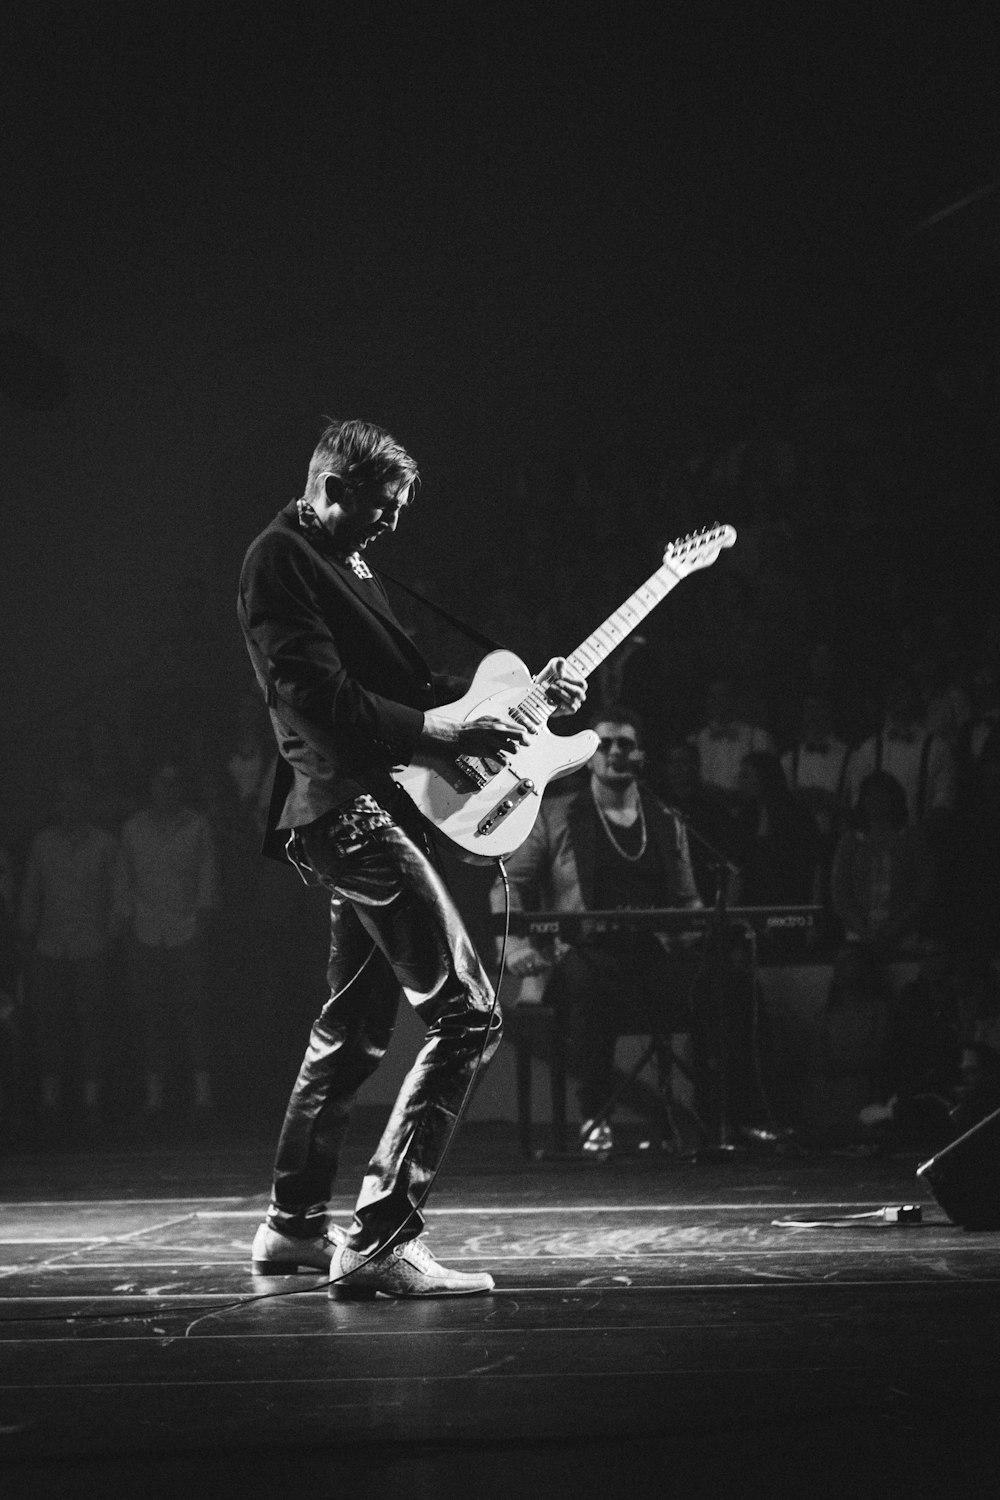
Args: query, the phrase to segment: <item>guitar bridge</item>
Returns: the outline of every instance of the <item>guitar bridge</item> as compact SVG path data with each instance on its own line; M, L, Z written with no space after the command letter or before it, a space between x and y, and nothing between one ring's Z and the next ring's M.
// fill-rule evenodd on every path
M476 833L479 837L487 835L508 817L513 810L528 796L537 791L534 782L529 779L524 779L518 783L510 795L501 800L477 826Z
M504 765L503 761L487 757L478 758L469 756L459 756L455 762L457 768L476 789L480 789L484 787L497 775Z

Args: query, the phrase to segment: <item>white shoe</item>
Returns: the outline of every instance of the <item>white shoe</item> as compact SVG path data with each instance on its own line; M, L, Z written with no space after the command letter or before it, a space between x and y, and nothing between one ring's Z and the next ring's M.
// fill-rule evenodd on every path
M613 1135L611 1125L606 1121L596 1124L589 1120L583 1124L580 1131L581 1149L585 1154L600 1155L608 1155L613 1148Z
M437 1261L421 1238L402 1242L370 1259L344 1245L338 1245L331 1260L329 1296L347 1299L371 1299L380 1294L397 1298L465 1295L490 1292L494 1287L494 1279L487 1273L467 1273L448 1269Z
M336 1249L344 1240L345 1232L337 1226L330 1226L329 1233L309 1238L298 1238L285 1235L262 1222L254 1238L251 1253L253 1274L269 1276L294 1274L300 1269L313 1269L326 1272Z

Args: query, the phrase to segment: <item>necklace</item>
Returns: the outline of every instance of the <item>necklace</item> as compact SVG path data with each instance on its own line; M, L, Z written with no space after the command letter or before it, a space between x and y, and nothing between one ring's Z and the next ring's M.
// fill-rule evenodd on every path
M613 847L621 858L632 863L638 863L644 855L647 845L647 830L641 798L637 800L638 819L640 826L640 845L638 851L634 854L628 853L619 842L613 830L613 826L591 789L591 795L603 829Z

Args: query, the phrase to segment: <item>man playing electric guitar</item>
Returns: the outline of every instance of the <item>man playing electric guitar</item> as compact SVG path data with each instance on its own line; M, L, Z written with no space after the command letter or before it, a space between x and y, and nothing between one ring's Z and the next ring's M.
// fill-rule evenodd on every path
M463 690L461 684L433 675L393 614L384 589L360 556L367 543L395 527L418 482L416 463L386 432L368 422L330 422L312 455L305 495L283 509L246 552L237 610L252 662L267 702L279 753L263 852L294 863L306 879L324 884L331 896L330 995L316 1022L288 1105L277 1149L270 1209L253 1242L253 1270L267 1275L328 1266L336 1295L410 1297L488 1292L493 1278L441 1267L421 1239L421 1204L477 1066L488 1062L499 1043L501 1022L491 988L457 910L426 854L427 824L389 771L418 755L486 758L499 765L529 742L528 728L514 717L495 711L458 718L436 711ZM382 1060L391 1036L401 990L429 1029L363 1180L351 1227L336 1245L327 1235L327 1207L355 1092ZM553 658L537 679L549 713L572 714L586 697L585 676L562 658Z

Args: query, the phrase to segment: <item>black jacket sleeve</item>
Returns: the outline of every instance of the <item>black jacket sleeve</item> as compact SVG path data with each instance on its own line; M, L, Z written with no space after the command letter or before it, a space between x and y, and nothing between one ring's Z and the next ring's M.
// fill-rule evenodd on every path
M393 672L394 650L388 629L382 629L372 613L351 608L352 600L339 597L319 559L313 560L308 550L276 532L265 532L246 558L240 588L241 619L248 638L259 657L279 714L283 705L308 726L301 731L313 746L345 767L376 761L388 766L410 760L423 726L423 710L361 684L355 672L371 663L376 676L405 694L408 684L406 665L400 656L398 672Z

